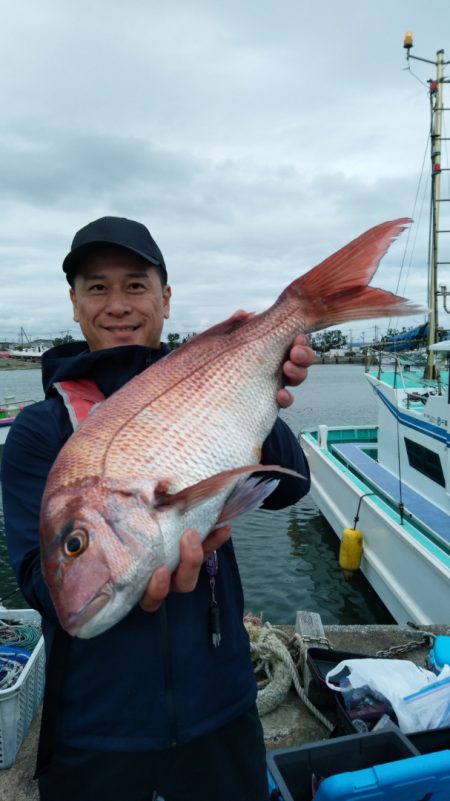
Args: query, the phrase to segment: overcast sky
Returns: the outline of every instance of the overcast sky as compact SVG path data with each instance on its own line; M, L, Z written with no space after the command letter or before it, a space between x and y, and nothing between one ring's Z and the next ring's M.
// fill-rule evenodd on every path
M0 0L0 338L16 337L22 326L29 337L79 333L71 315L61 263L77 230L94 218L111 214L139 219L149 227L165 256L173 292L173 310L165 331L200 331L240 308L259 311L270 305L289 282L372 225L394 217L413 216L417 221L408 236L405 232L386 257L372 283L400 293L425 304L429 159L418 191L429 131L427 79L435 77L434 65L411 60L408 72L402 38L408 29L415 35L412 54L434 61L441 48L450 59L450 6L448 0L185 0L108 0ZM364 331L367 342L374 330L373 321L351 325L354 339ZM443 173L442 196L450 198L449 173ZM442 259L450 260L450 235L442 243ZM390 323L411 326L423 320L418 316ZM439 283L450 283L450 273L443 268ZM441 324L450 329L450 316L442 313Z

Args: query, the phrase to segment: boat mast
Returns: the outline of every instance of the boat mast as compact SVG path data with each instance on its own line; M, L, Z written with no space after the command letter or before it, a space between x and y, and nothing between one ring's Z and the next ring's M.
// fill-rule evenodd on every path
M442 140L442 117L444 109L443 100L443 84L449 80L444 78L444 66L450 62L444 60L444 50L438 50L435 61L411 55L410 51L413 45L412 33L405 33L404 46L407 51L407 60L411 58L436 65L436 80L429 80L431 120L430 132L431 144L431 194L430 247L428 263L428 303L429 311L428 322L428 351L427 362L424 373L424 377L430 379L436 378L436 371L433 351L429 347L437 342L438 322L438 296L443 295L445 305L447 296L447 290L444 286L438 292L437 283L437 277L439 261L439 236L440 232L439 225L441 204Z

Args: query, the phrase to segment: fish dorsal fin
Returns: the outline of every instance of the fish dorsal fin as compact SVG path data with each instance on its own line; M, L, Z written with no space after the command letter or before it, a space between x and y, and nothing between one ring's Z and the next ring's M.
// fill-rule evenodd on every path
M184 510L194 506L214 496L239 476L260 472L277 472L290 475L299 478L304 478L299 473L293 470L275 465L264 465L257 464L238 467L223 471L200 481L173 494L167 493L167 484L158 485L155 490L155 504L156 508L179 506ZM233 516L246 510L241 507ZM247 505L247 508L255 508L255 503Z

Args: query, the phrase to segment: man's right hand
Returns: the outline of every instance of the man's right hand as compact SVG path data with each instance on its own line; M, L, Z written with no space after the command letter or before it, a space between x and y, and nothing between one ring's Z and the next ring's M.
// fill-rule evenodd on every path
M212 552L216 550L228 540L231 535L231 526L223 526L211 533L202 543L198 532L194 529L189 529L184 532L180 541L180 562L176 570L171 574L167 566L162 566L156 569L152 575L139 605L144 611L153 612L157 610L170 591L186 593L195 589L202 564Z

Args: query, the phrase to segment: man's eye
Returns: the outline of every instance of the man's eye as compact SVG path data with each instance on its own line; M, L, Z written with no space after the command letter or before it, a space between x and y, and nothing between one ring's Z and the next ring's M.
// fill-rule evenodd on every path
M129 289L132 291L143 291L145 290L145 286L143 283L139 282L134 282L130 284L129 285Z
M95 293L99 293L105 291L105 286L101 284L97 284L89 287L89 291Z

